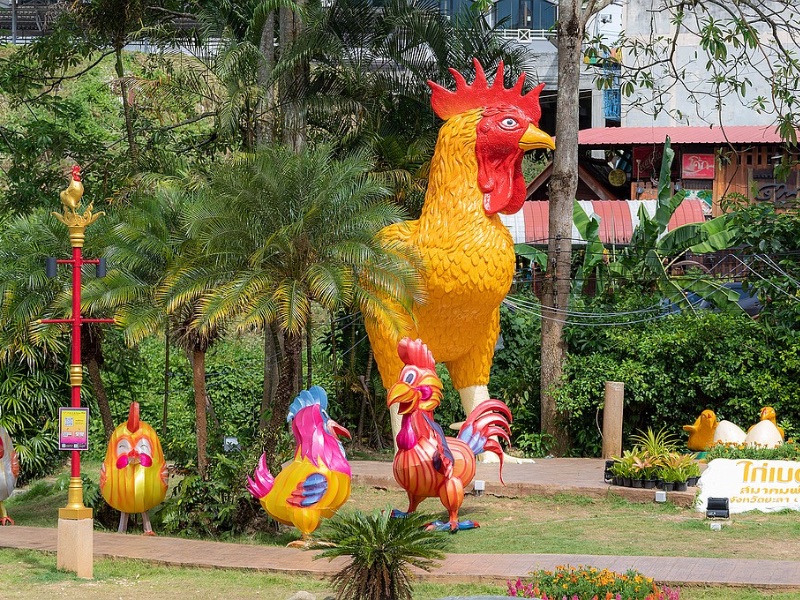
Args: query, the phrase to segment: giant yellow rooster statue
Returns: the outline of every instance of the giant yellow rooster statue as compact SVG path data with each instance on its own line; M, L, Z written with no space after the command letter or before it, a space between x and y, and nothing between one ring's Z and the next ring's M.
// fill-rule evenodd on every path
M436 521L429 527L453 532L478 526L474 521L458 522L458 513L464 499L464 489L474 478L476 470L476 455L488 450L496 453L500 458L501 482L503 453L499 443L492 435L508 441L511 412L503 402L491 399L483 402L470 413L460 429L457 438L446 437L442 429L434 420L433 411L439 406L442 396L442 383L435 370L435 362L431 353L422 341L405 338L399 342L397 352L404 365L398 380L387 392L388 406L396 405L401 416L401 425L396 438L398 449L393 464L394 479L406 490L409 500L408 512L393 511L393 516L401 516L414 511L425 498L437 496L448 511L449 519L447 523Z
M248 477L248 489L270 515L282 524L294 526L300 530L303 539L289 544L294 547L305 547L311 534L318 527L322 517L330 518L350 496L351 482L351 469L345 455L344 449L337 436L342 435L350 439L350 433L328 416L327 410L328 403L326 391L318 386L313 386L299 394L290 406L287 421L291 422L296 448L294 458L275 478L270 472L263 454L252 479Z
M539 98L543 83L523 95L524 73L512 88L505 88L502 61L490 86L480 62L474 60L476 75L472 85L455 69L449 69L457 84L454 92L430 81L433 111L444 120L431 163L428 187L420 219L387 226L381 233L384 240L403 243L416 249L424 261L422 276L426 294L425 302L413 305L412 315L404 316L399 332L384 320L367 323L367 330L385 388L394 384L404 366L397 353L397 343L402 337L423 338L435 356L446 365L467 415L489 398L488 385L495 345L499 334L499 307L510 288L515 270L514 241L497 213L513 214L523 207L526 189L520 163L526 150L555 148L553 139L537 128L541 113ZM392 425L395 436L401 423L394 412Z
M168 473L164 456L158 436L151 426L139 419L139 404L133 401L130 406L128 420L117 427L110 437L100 475L100 487L103 497L111 507L121 512L118 531L122 533L126 532L130 513L142 513L144 535L154 535L147 511L161 503L165 498L168 486Z
M11 494L15 488L20 468L17 456L11 439L8 433L4 427L0 426L0 525L13 525L14 521L9 517L3 503Z

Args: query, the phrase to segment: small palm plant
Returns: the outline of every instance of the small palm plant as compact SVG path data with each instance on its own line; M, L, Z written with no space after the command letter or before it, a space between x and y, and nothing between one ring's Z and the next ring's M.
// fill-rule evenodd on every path
M339 513L329 520L313 547L323 549L314 559L322 558L351 557L349 564L333 575L331 581L335 591L337 600L412 600L413 579L412 566L429 571L438 564L434 561L444 558L444 550L450 542L438 532L425 530L425 525L432 520L430 516L414 513L401 518L392 518L389 510L376 513L368 514L358 511Z

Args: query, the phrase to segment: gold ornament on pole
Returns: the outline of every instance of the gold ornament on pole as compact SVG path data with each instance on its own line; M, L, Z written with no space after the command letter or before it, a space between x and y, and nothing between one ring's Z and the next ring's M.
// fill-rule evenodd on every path
M83 246L85 234L85 228L94 222L101 216L106 214L102 211L93 214L93 203L89 204L83 214L77 212L81 205L81 200L84 190L80 175L80 166L76 165L72 169L72 180L68 188L60 192L60 198L63 208L63 213L51 212L56 218L68 227L71 245L74 248Z

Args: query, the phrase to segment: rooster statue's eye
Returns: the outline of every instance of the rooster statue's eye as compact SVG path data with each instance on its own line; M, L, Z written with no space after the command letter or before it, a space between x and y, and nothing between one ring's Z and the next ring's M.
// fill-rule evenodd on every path
M143 454L152 455L152 451L150 441L142 437L136 444L135 448L138 453Z
M129 440L125 439L121 439L117 444L116 450L117 456L124 455L131 451L131 444Z
M503 129L512 130L517 128L518 124L517 120L511 117L507 117L501 121L500 125Z
M402 379L405 383L410 385L411 384L415 381L417 375L415 371L408 370L403 374Z

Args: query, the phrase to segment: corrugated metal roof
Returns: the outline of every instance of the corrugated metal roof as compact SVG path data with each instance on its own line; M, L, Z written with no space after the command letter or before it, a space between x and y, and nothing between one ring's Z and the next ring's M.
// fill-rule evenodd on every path
M672 144L721 144L782 143L783 141L773 125L766 126L759 125L755 126L699 127L626 127L596 128L580 130L578 136L579 146L639 145L663 144L668 134Z
M604 244L626 244L630 242L634 228L639 223L638 212L642 206L651 217L655 214L657 201L628 200L606 201L579 201L587 215L600 218L599 235ZM522 210L513 215L499 215L511 232L514 243L524 243L540 245L547 244L549 235L549 201L525 201ZM705 219L702 207L702 200L683 200L668 223L667 232L689 223L702 223ZM583 243L575 226L573 224L572 233L574 243L579 245Z

